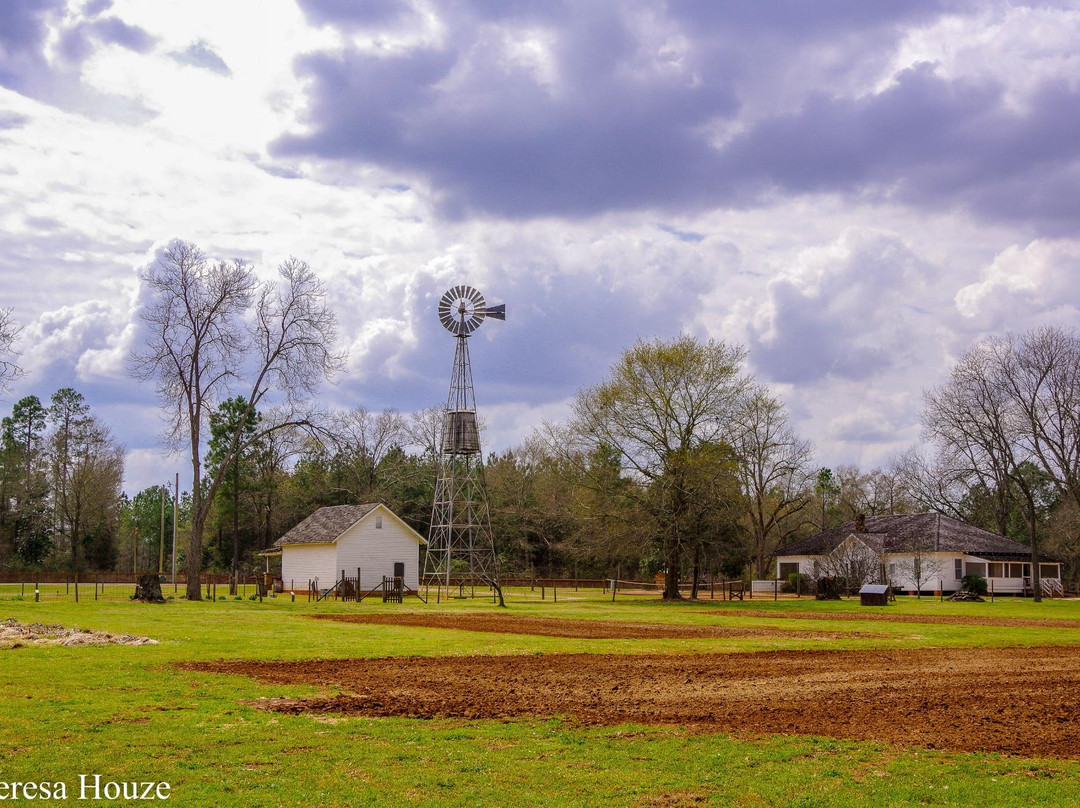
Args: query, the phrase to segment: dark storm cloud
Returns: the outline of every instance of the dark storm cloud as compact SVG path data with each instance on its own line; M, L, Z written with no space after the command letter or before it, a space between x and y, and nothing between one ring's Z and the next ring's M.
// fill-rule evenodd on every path
M661 199L675 203L689 193L700 195L701 173L707 170L712 150L694 129L736 108L730 85L717 80L696 85L686 76L649 75L633 70L639 43L613 10L576 14L555 45L558 71L568 78L558 88L547 87L528 66L502 61L495 43L484 42L491 29L478 25L460 32L461 41L452 47L414 51L392 57L350 51L340 54L319 54L300 60L298 71L314 80L313 108L314 134L280 139L275 148L278 154L315 153L332 157L364 160L429 175L445 196L446 209L462 213L474 208L515 216L546 212L585 213L610 207L632 207ZM459 90L447 91L444 85L456 69L468 71Z
M1047 84L1020 110L1005 105L1003 87L989 80L945 79L928 63L902 72L881 92L851 92L844 80L867 69L860 88L878 72L909 27L964 8L956 3L779 2L752 4L672 0L656 18L644 18L647 8L592 4L447 2L437 6L447 32L440 45L406 51L317 53L299 60L296 71L312 81L309 131L284 137L273 146L276 155L310 155L372 163L429 181L448 216L487 213L514 218L654 207L676 210L758 206L778 190L793 193L841 192L944 208L964 208L986 217L1028 221L1049 232L1075 219L1080 207L1076 186L1080 98L1067 84ZM405 4L379 3L360 14L353 3L308 1L309 16L347 28L406 15ZM546 37L548 65L531 64L512 53L517 38L534 29ZM820 78L815 91L802 92L796 80L807 71ZM756 93L803 93L784 100Z
M750 193L764 181L795 193L868 190L929 207L963 206L993 218L1041 221L1049 228L1077 222L1080 200L1075 183L1080 150L1080 92L1061 84L1044 85L1023 111L1010 110L1003 101L1003 89L998 83L941 79L927 63L902 72L890 88L863 99L838 99L822 94L812 97L796 114L770 119L742 134L720 156L723 173Z
M871 30L878 27L924 20L950 7L959 8L964 4L939 0L889 0L869 3L862 0L819 0L809 3L804 0L771 0L767 2L747 3L736 0L670 0L667 4L674 16L695 26L710 29L731 29L748 32L763 33L774 36L780 33L792 34L800 38L823 35L831 37L844 32Z

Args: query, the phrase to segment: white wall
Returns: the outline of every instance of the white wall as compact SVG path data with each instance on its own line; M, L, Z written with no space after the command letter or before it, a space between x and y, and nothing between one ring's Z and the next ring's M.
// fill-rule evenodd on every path
M924 564L938 564L938 569L923 584L923 591L936 591L940 587L947 592L956 591L962 588L962 580L956 576L955 562L957 558L963 561L962 572L967 575L967 562L981 562L985 560L975 556L952 552L925 554ZM889 554L885 560L886 568L890 584L899 592L915 590L915 584L910 574L912 556L901 554ZM991 578L985 576L995 593L1008 594L1023 592L1023 578ZM798 562L800 572L813 577L815 556L777 556L777 571L780 563Z
M361 591L367 591L381 584L383 576L393 576L395 562L403 562L405 566L404 586L414 590L418 588L419 544L414 534L402 525L387 509L379 507L353 525L339 537L337 544L336 567L335 577L340 577L342 569L350 577L355 576L359 567L361 574ZM382 517L382 528L376 528L378 515Z
M318 578L320 588L330 588L340 573L335 571L337 547L332 543L324 544L305 544L287 545L282 548L282 574L283 586L287 589L291 588L302 591L307 587L309 580Z

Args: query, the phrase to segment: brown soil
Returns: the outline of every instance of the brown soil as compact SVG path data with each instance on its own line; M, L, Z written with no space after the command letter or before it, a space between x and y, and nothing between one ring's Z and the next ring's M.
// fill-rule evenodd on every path
M484 613L446 614L401 613L397 614L337 614L311 615L315 619L371 625L387 625L461 630L477 632L534 635L568 638L593 639L694 639L726 637L794 637L808 639L842 639L854 637L882 637L886 635L869 633L745 627L697 626L683 626L667 624L620 622L597 620L526 617Z
M972 625L1005 627L1059 628L1080 629L1080 620L1045 618L1013 618L972 615L928 615L890 614L884 611L846 612L779 612L760 610L718 607L714 609L697 611L698 614L707 614L712 616L812 620L865 621L953 625Z
M257 706L285 713L496 719L564 715L585 724L633 723L692 726L701 730L748 734L810 734L958 751L986 751L1025 756L1080 759L1080 706L1074 696L1080 686L1080 647L1039 647L998 649L927 649L883 652L807 651L685 655L605 655L571 654L327 660L296 662L227 661L183 664L186 670L247 675L268 684L313 684L332 694L306 699L264 699Z

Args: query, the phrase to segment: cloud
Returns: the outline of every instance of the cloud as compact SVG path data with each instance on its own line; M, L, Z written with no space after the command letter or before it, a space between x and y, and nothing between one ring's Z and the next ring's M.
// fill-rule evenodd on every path
M307 129L282 135L270 148L277 157L314 157L382 166L431 185L443 216L568 217L647 208L682 212L767 205L777 192L800 194L839 193L1028 223L1045 232L1061 231L1080 217L1080 142L1070 135L1080 124L1080 88L1065 79L1071 48L1063 38L1050 39L1061 58L1023 88L1006 86L999 72L964 62L964 68L898 60L913 53L913 31L938 29L946 9L940 3L864 4L838 1L810 6L794 2L750 5L674 2L662 13L645 6L506 6L461 2L434 5L442 35L384 47L374 35L300 58L296 71L310 83ZM359 17L350 3L307 3L309 16L341 28L388 25L405 6L385 2ZM1032 37L1013 37L1011 54L1039 53L1042 46ZM1045 27L1045 19L1008 12L1012 28ZM976 13L951 3L947 8L966 24ZM1080 26L1080 11L1067 19Z
M180 63L202 68L207 70L217 75L227 77L231 75L231 71L226 63L205 41L200 40L189 45L184 51L170 53L173 59Z
M126 301L119 303L101 300L90 300L73 306L66 306L43 313L26 326L24 337L24 362L38 373L61 374L79 381L100 381L104 378L114 382L124 379L124 361L131 346L130 315Z
M999 253L983 271L980 280L959 289L955 296L956 309L966 319L983 330L993 331L1005 328L1021 329L1039 322L1073 322L1080 313L1080 242L1073 240L1035 240L1025 246L1013 245Z
M925 317L925 291L932 268L893 234L850 228L831 244L803 250L766 285L766 299L758 306L741 306L753 368L768 381L787 383L809 383L832 377L851 380L870 380L925 358L919 341L920 323Z
M136 100L94 91L82 84L81 69L86 61L104 46L114 45L138 53L145 53L154 46L155 38L139 26L128 24L118 17L105 14L110 4L93 3L81 9L66 9L62 0L12 0L0 4L0 85L67 110L102 118L142 122L152 116L151 112Z
M317 25L336 25L348 28L363 28L400 22L413 16L413 11L409 4L400 0L369 0L359 3L348 0L299 0L299 4L307 19Z

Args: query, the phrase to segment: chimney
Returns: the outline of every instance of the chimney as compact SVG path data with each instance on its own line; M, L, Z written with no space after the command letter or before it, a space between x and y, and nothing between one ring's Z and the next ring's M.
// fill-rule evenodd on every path
M866 518L864 514L856 514L854 522L854 529L856 533L866 533Z

